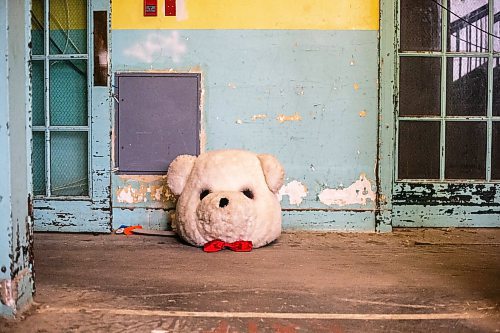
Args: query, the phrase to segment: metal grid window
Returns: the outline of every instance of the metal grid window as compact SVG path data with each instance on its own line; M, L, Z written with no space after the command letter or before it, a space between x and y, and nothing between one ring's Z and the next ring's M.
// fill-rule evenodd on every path
M397 148L396 179L401 181L432 182L472 182L479 183L500 181L500 0L399 0L399 10L397 66L399 73L396 77L398 87Z
M64 0L33 0L31 13L32 19L32 96L33 152L32 157L34 194L45 198L56 197L88 197L91 192L89 147L90 147L90 102L89 53L88 49L89 41L88 25L89 7L87 1Z

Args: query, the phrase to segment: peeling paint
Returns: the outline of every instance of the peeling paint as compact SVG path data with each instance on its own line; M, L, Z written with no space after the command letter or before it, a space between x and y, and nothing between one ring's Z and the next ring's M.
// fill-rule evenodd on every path
M228 87L232 89L236 89L237 87L235 83L230 82L229 84L228 82Z
M150 64L163 57L170 57L175 62L179 62L187 50L187 47L185 43L180 37L178 31L173 31L167 36L157 33L151 33L142 41L136 43L124 50L124 54L134 58L142 62Z
M266 119L267 118L267 114L256 114L251 117L251 118L253 121L262 119Z
M149 202L156 202L165 203L173 201L174 197L165 184L165 176L149 176L127 175L120 175L119 178L123 185L117 187L115 191L116 197L116 201L119 203L135 204Z
M134 203L133 191L131 186L129 186L125 188L118 188L117 193L117 198L118 202Z
M0 302L5 305L9 307L14 309L16 306L16 301L17 297L16 293L17 291L12 280L4 280L0 281Z
M304 86L296 86L295 89L295 93L300 96L304 95Z
M368 179L367 179L365 174L361 174L358 180L345 189L341 187L337 189L325 189L320 193L318 197L321 202L326 205L334 205L343 206L347 205L356 204L367 205L368 200L375 201L376 195L372 189L372 185Z
M295 205L299 206L307 195L308 192L307 187L297 180L293 180L293 181L281 187L278 193L278 197L279 201L282 201L284 195L289 195L289 202L291 205Z
M303 119L297 111L296 113L290 116L287 116L283 114L279 114L276 119L277 120L281 123L283 123L287 121L300 121Z
M238 119L234 122L237 124L243 124L243 121L240 119Z

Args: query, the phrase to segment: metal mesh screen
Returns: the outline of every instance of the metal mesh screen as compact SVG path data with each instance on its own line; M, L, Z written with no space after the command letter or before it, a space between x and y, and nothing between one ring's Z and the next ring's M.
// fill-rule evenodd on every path
M51 193L55 196L83 196L88 195L88 176L87 169L88 159L87 148L88 144L87 137L87 132L51 132L51 157L50 161L51 171Z
M46 196L89 196L89 185L88 104L88 85L87 22L88 10L87 1L75 0L32 0L32 45L33 49L32 72L32 123L34 127L32 160L34 194ZM47 52L57 56L57 60L49 59ZM49 141L45 141L45 132L48 132ZM45 120L48 115L51 124L46 124ZM48 85L45 74L48 67ZM48 45L44 42L48 34Z
M44 53L44 0L32 0L31 17L31 23L32 29L31 33L32 37L32 55L40 55Z
M49 20L50 54L83 54L87 53L87 2L76 0L50 0Z
M32 143L33 143L32 152L32 162L33 184L33 189L34 195L45 195L46 191L45 172L46 172L45 165L45 132L33 132Z
M32 61L32 77L34 78L32 81L32 124L35 126L44 126L45 122L44 105L44 79L43 81L44 73L44 61Z
M66 126L86 126L88 122L87 115L87 60L67 60L65 61L50 61L50 121L51 125Z

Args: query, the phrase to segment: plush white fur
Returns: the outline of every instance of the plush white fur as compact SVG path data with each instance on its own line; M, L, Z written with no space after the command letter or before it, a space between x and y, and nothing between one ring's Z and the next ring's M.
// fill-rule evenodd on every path
M177 202L176 217L172 224L174 229L184 240L199 247L214 239L220 239L227 242L232 242L240 240L252 241L255 248L263 246L278 238L281 232L281 207L276 195L283 184L284 178L284 169L274 156L266 154L259 155L251 152L240 150L220 150L203 153L198 157L187 155L181 155L172 162L168 170L167 181L168 186L175 195L180 195ZM253 200L244 195L244 190L250 190L253 194ZM223 198L228 199L228 204L223 207L219 207ZM200 200L200 194L207 189L210 193Z

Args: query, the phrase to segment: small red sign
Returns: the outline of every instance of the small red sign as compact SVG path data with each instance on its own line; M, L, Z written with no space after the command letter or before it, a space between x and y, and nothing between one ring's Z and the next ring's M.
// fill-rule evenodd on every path
M144 0L144 16L157 16L157 8L158 8L157 4L157 0Z
M165 16L176 16L176 0L165 0Z

